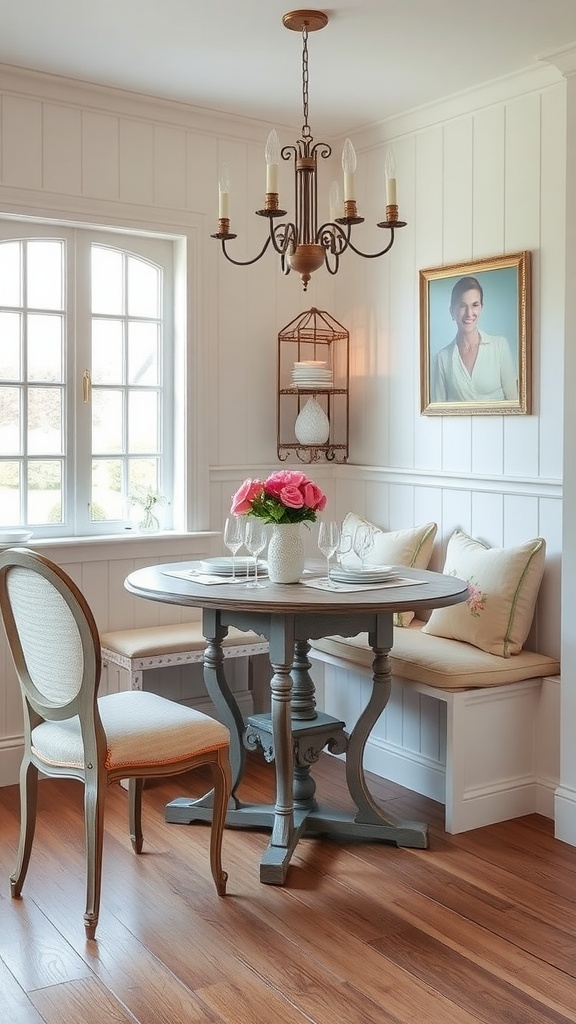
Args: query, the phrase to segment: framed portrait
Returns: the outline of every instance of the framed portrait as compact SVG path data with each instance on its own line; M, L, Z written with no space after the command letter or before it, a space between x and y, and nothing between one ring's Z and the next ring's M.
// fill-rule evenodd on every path
M426 415L486 415L529 414L531 410L531 319L530 252L524 252L421 270L419 275L421 412Z

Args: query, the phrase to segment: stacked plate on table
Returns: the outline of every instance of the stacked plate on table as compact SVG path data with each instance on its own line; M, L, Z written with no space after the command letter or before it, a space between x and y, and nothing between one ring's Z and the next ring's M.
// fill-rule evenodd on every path
M201 571L206 574L227 577L231 577L234 573L233 561L232 557L223 556L210 558L205 560L200 563ZM240 578L254 575L255 561L253 557L246 557L238 556L234 559L235 565L235 575ZM266 561L258 559L258 575L264 575L267 571L267 565Z
M355 584L377 583L379 584L391 581L400 577L400 573L397 568L390 566L372 566L363 568L347 568L336 567L330 570L330 578L337 582Z
M292 371L292 385L300 389L314 389L331 388L333 385L333 378L332 371L328 366L326 361L321 361L309 360L307 361L295 362Z

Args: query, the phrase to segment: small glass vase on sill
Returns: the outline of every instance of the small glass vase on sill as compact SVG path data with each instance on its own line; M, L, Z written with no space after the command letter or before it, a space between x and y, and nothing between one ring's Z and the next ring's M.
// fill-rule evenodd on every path
M160 521L158 516L155 511L157 507L169 503L166 497L158 492L149 490L141 494L136 494L131 497L131 503L139 506L142 510L142 516L137 525L139 531L143 533L152 533L160 531Z

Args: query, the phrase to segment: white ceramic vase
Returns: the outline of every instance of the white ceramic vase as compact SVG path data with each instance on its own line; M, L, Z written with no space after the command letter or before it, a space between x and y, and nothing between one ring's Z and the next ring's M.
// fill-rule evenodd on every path
M294 524L276 524L271 527L271 534L267 552L268 574L270 580L275 583L289 584L299 582L304 568L304 546L299 523Z
M302 408L295 422L294 428L296 437L300 444L307 445L318 445L325 444L329 438L330 426L328 417L316 399L312 396Z

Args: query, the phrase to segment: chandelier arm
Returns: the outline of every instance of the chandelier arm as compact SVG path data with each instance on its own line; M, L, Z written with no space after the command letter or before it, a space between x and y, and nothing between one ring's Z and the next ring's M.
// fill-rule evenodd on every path
M341 255L347 249L350 244L350 225L347 225L346 233L339 224L332 222L328 222L321 225L317 233L317 237L318 243L333 254Z
M295 225L291 222L274 226L271 221L270 226L270 236L267 242L272 242L274 250L284 259L290 247L295 247L297 243L297 230Z
M221 245L224 255L228 261L237 266L247 266L256 263L265 253L271 241L271 237L268 237L258 255L251 259L244 261L234 259L226 250L226 239L221 239Z
M348 241L348 247L358 256L369 259L377 258L387 253L392 247L394 243L394 228L390 227L391 236L388 244L385 248L378 252L372 253L367 253L363 252L356 247L354 245L349 239Z

